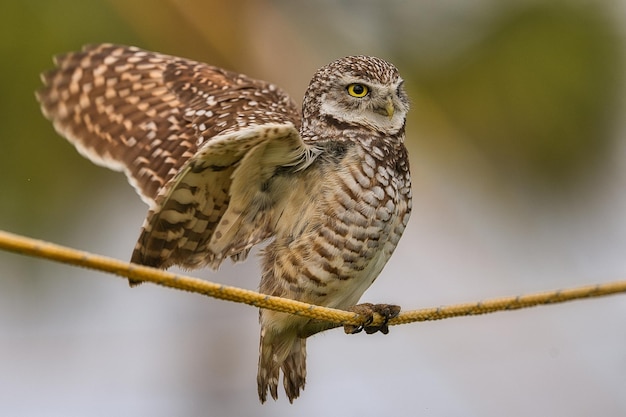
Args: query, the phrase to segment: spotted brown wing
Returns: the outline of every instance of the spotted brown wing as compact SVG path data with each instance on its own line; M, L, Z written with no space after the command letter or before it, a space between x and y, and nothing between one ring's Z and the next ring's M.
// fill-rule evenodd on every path
M260 178L268 179L278 167L299 164L308 153L298 133L300 117L297 107L287 94L272 84L219 68L181 58L146 51L133 47L104 44L85 47L82 51L56 57L57 68L42 75L44 87L36 93L45 116L52 121L57 131L93 162L125 173L142 198L151 206L132 258L134 262L163 267L176 264L188 267L207 265L217 267L224 258L230 256L237 260L244 259L251 246L270 236L269 213L259 205Z
M145 202L152 207L158 192L198 150L198 146L221 132L232 131L268 121L277 122L290 121L299 127L300 117L296 105L283 91L271 84L219 68L181 58L145 51L138 48L108 44L86 46L82 51L55 57L56 68L42 75L44 87L36 93L44 115L52 121L57 131L76 147L80 153L97 164L123 172Z

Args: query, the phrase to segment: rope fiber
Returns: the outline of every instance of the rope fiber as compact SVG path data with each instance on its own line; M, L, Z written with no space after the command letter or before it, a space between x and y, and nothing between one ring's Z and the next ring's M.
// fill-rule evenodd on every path
M356 313L309 304L289 299L271 296L240 288L219 284L150 267L130 263L14 234L0 230L0 249L32 257L40 258L110 273L122 277L200 294L220 299L302 316L331 323L328 328L350 325L362 326L367 319ZM416 322L438 320L455 317L477 315L509 310L514 310L536 306L610 295L626 292L626 281L612 282L518 296L496 298L482 301L406 311L389 320L388 325L396 325ZM379 325L383 323L383 317L375 313L374 321L368 325Z

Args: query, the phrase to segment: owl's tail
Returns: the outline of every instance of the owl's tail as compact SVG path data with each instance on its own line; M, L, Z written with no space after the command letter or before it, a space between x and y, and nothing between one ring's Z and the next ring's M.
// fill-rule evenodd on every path
M293 332L277 332L263 325L261 329L259 361L257 380L259 398L262 404L266 401L268 388L273 399L277 401L279 372L282 368L283 376L283 383L285 391L290 403L299 396L300 390L304 388L306 377L306 339L300 338Z

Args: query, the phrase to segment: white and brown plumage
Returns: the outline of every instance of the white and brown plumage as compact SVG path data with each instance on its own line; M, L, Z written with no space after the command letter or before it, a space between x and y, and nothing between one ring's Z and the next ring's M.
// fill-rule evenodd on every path
M216 269L224 259L243 260L252 246L272 238L265 250L260 290L265 293L341 309L352 308L381 271L394 250L407 223L411 207L410 177L404 137L408 101L397 68L381 59L363 56L344 57L320 69L314 76L304 97L302 115L287 94L272 84L201 63L124 46L104 44L85 47L83 51L56 57L57 68L43 75L44 87L36 94L48 119L82 154L94 162L123 172L150 208L132 257L132 262L164 268L177 264L185 268L208 266ZM323 329L325 325L288 314L262 310L258 387L262 403L269 393L276 400L279 373L282 368L284 388L290 401L297 397L305 382L305 338ZM383 305L369 308L390 315L398 312Z

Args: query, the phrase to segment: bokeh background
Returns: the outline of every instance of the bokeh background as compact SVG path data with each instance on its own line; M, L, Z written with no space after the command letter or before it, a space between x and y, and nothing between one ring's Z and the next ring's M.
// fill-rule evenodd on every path
M396 63L405 78L412 101L407 137L414 183L414 210L411 222L392 260L362 300L395 303L412 309L626 278L626 1L426 0L260 1L168 0L28 0L0 2L0 225L2 229L128 260L147 209L120 175L90 164L58 135L40 113L33 92L40 84L38 74L52 65L51 56L89 43L110 42L129 44L212 63L275 82L300 99L314 70L341 55L374 54ZM0 252L0 416L308 416L425 415L429 416L626 415L626 297L619 296L492 315L394 327L388 336L347 336L339 329L309 339L309 374L305 393L293 406L285 400L258 405L255 383L258 339L257 313L253 308L145 285L131 291L124 281L98 273ZM258 285L259 267L253 258L243 265L226 265L220 272L196 271L195 276L254 289Z

